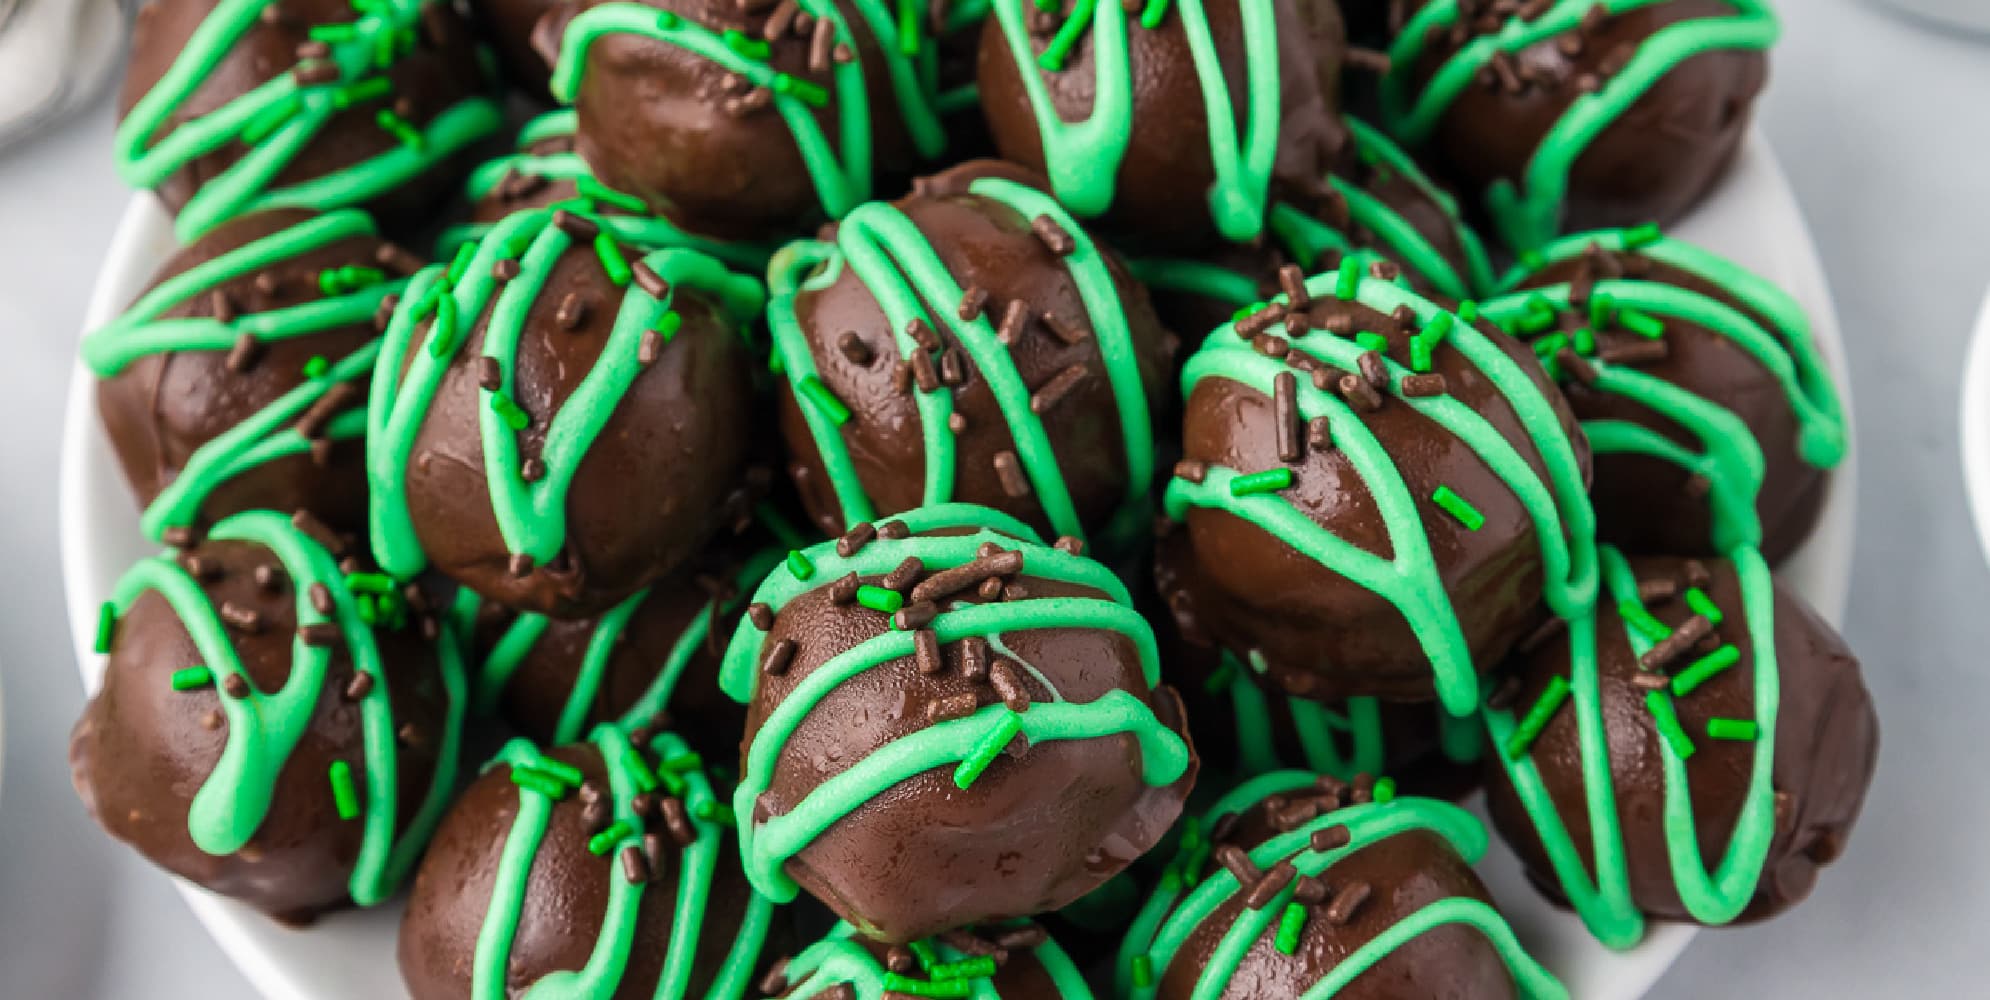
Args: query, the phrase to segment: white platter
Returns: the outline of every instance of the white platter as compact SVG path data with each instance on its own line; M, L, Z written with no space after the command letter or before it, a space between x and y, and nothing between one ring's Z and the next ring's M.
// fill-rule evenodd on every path
M1990 295L1986 297L1974 331L1963 377L1960 438L1965 484L1979 540L1984 548L1986 558L1990 558Z
M384 1000L405 995L394 963L399 904L366 913L334 915L303 932L281 928L247 907L184 884L179 887L195 914L256 987L272 1000ZM126 567L151 552L138 531L137 513L95 417L91 377L80 365L74 368L65 418L61 481L61 545L72 636L84 682L95 689L103 659L92 651L96 610ZM1786 288L1806 308L1849 410L1849 389L1836 314L1809 232L1778 163L1764 139L1753 135L1722 185L1674 234L1724 254ZM1497 846L1481 868L1523 940L1581 1000L1632 1000L1643 995L1688 944L1695 931L1683 926L1658 926L1638 949L1616 954L1595 943L1572 916L1550 907L1526 884L1510 854ZM1850 456L1831 487L1818 533L1786 566L1781 576L1835 623L1847 602L1853 544L1854 465ZM104 261L85 323L90 328L105 322L139 294L173 246L168 219L150 197L140 195L129 206ZM1990 368L1980 339L1974 370ZM1979 493L1979 525L1985 521L1987 491ZM1990 484L1990 457L1977 469ZM1990 430L1990 413L1983 414L1974 426Z

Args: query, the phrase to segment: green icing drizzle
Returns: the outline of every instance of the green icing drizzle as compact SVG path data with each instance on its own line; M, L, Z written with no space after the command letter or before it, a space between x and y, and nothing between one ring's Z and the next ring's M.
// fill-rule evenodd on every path
M1645 38L1630 61L1595 92L1577 95L1540 141L1521 178L1497 180L1484 192L1487 211L1508 245L1520 251L1537 247L1556 237L1573 166L1592 143L1674 67L1697 55L1724 50L1764 50L1780 36L1780 22L1764 0L1727 0L1735 12L1731 16L1690 18L1667 26ZM1412 90L1431 30L1448 30L1464 16L1459 0L1432 0L1418 9L1390 48L1391 71L1381 80L1381 110L1384 127L1413 146L1427 141L1454 104L1498 53L1513 54L1576 28L1592 8L1600 7L1613 16L1671 0L1559 0L1532 21L1510 16L1499 31L1472 38L1433 74L1420 92Z
M773 93L771 104L788 126L826 214L840 218L870 197L873 180L873 128L869 87L861 58L833 65L829 89L775 70L763 53L680 15L641 4L617 2L592 7L575 17L567 27L550 86L555 97L570 104L576 97L591 46L607 35L632 35L675 46L714 63ZM904 50L908 47L934 49L918 39L923 19L912 19L909 35L902 35L900 20L882 0L850 0L872 36L880 40L880 54L904 124L919 154L931 160L944 150L945 133L919 68ZM834 25L836 42L854 52L867 51L837 0L796 0L803 13ZM838 134L834 142L826 135L816 115L833 101Z
M1086 537L1041 417L1030 408L1031 393L986 314L964 321L951 312L936 317L927 305L960 302L965 292L925 235L902 211L886 203L869 203L851 212L838 228L836 244L799 240L779 252L770 268L772 303L767 313L777 360L802 402L801 409L848 524L870 521L879 514L857 473L837 416L803 395L805 385L820 378L795 310L798 295L830 287L848 266L876 300L887 319L903 358L923 349L907 330L916 319L936 330L951 329L994 396L1014 438L1018 459L1056 533ZM1047 215L1069 234L1075 247L1062 259L1087 311L1086 325L1097 343L1115 402L1128 473L1124 501L1105 534L1117 539L1140 527L1154 462L1152 424L1132 338L1112 275L1101 250L1054 199L1026 186L998 178L980 178L969 186L973 194L997 201L1028 220ZM954 410L950 391L915 393L925 448L924 505L941 504L952 500L958 451L947 420Z
M447 803L454 782L466 683L454 631L441 629L436 651L448 707L431 786L416 814L403 823L397 814L399 770L396 730L386 675L373 627L367 623L333 556L283 515L256 510L225 518L208 533L210 540L252 542L273 552L293 582L300 636L294 640L290 673L280 691L256 691L213 602L170 553L140 561L117 583L109 602L121 618L147 590L161 594L179 617L215 680L239 676L250 689L245 697L222 696L218 703L228 723L223 753L190 802L187 830L197 848L213 856L232 854L246 846L269 814L282 772L309 727L326 685L340 682L330 676L333 647L308 645L300 635L305 626L330 623L340 629L354 670L371 676L374 682L359 700L364 765L362 839L349 882L351 897L359 906L375 906L390 897L416 860ZM315 610L307 593L318 583L330 591L335 606L330 616Z
M535 782L518 784L519 806L504 843L494 881L493 896L480 929L473 958L471 996L477 1000L603 1000L627 994L621 989L633 950L654 944L637 940L638 919L648 884L631 882L614 863L602 865L610 887L601 929L583 969L550 972L516 995L506 983L512 948L524 911L531 872L548 830L556 797ZM675 734L659 733L646 748L634 746L622 728L603 723L590 736L607 769L612 810L610 833L617 834L596 853L612 858L629 847L641 849L646 822L632 801L656 780L641 752L655 750L683 787L682 797L696 839L682 847L674 873L675 895L670 937L655 990L655 1000L684 1000L696 966L714 875L725 859L726 824L713 818L723 806L702 768L674 768L671 761L690 752ZM772 902L755 894L711 985L703 995L706 1000L738 1000L749 995L749 981L772 921ZM549 762L528 740L513 740L496 759L516 771L541 771Z
M405 280L385 281L287 308L238 316L227 322L211 317L159 318L163 312L223 285L339 241L377 235L372 221L359 210L342 210L319 216L206 261L156 286L109 324L86 335L81 346L82 359L99 378L110 379L142 357L181 351L229 351L245 333L265 343L371 323L382 301L405 287ZM194 525L204 502L222 485L256 467L309 450L312 442L292 425L336 384L366 379L374 367L379 341L373 340L331 366L324 376L308 379L240 423L195 450L179 474L144 511L140 525L147 538L159 541L167 529ZM354 410L341 413L325 426L323 434L331 440L357 440L364 432L364 415Z
M854 927L841 921L826 937L790 960L785 973L792 986L785 994L797 998L820 997L843 985L855 991L851 1000L887 1000L908 995L906 987L928 987L932 992L909 994L976 1000L1004 1000L991 975L973 975L942 978L948 964L966 961L972 957L937 939L924 940L912 949L930 980L891 974L858 940ZM1054 997L1032 996L1027 1000L1092 1000L1093 994L1075 963L1055 941L1047 939L1028 953L1039 963L1056 988ZM1011 961L1021 960L1012 954Z
M1028 27L1029 11L1025 2L996 3L993 7L1038 121L1047 174L1058 199L1082 216L1095 217L1108 211L1115 197L1118 173L1129 149L1133 127L1135 78L1130 56L1126 7L1120 2L1077 0L1072 13L1040 54L1035 50ZM1232 124L1239 119L1203 0L1178 0L1171 4L1149 2L1142 26L1153 30L1170 5L1179 14L1201 88L1209 131L1209 150L1216 177L1207 197L1210 214L1222 236L1238 243L1253 239L1263 230L1282 119L1278 33L1275 8L1268 2L1242 5L1246 115L1241 138ZM1095 74L1091 114L1081 122L1068 122L1059 117L1040 72L1062 72L1067 55L1089 34Z
M1249 851L1250 861L1264 871L1284 860L1302 876L1319 876L1343 858L1396 835L1421 830L1441 836L1469 862L1477 862L1489 843L1484 827L1464 810L1433 799L1397 798L1385 803L1361 804L1326 813ZM1116 968L1119 995L1130 1000L1152 1000L1157 984L1192 935L1225 904L1246 889L1229 870L1217 866L1197 883L1192 875L1208 845L1191 841L1137 917L1121 949ZM1482 932L1508 966L1522 995L1537 1000L1566 1000L1567 992L1554 977L1525 951L1498 911L1478 900L1454 896L1419 909L1347 956L1302 995L1301 1000L1329 998L1409 941L1446 925L1470 926ZM1205 964L1190 995L1195 1000L1215 1000L1225 994L1245 958L1259 946L1270 947L1279 917L1291 902L1297 879L1260 909L1242 908ZM1287 771L1260 776L1229 792L1210 809L1200 827L1207 828L1223 815L1242 812L1268 796L1310 787L1318 776L1308 772ZM1335 826L1345 826L1352 837L1346 846L1327 851L1311 850L1311 834ZM1132 968L1143 958L1152 975L1138 978Z
M1191 507L1223 510L1261 527L1331 571L1390 601L1401 611L1431 663L1439 699L1452 715L1467 715L1477 709L1477 672L1431 549L1425 518L1450 517L1412 493L1388 449L1341 397L1316 389L1310 379L1299 379L1295 398L1303 420L1327 416L1338 448L1368 488L1384 523L1393 557L1385 559L1330 533L1276 492L1234 496L1229 484L1247 473L1213 465L1200 485L1178 477L1171 481L1163 498L1167 516L1180 521ZM1523 369L1494 342L1471 325L1397 285L1347 269L1307 280L1308 295L1326 299L1345 287L1355 300L1386 315L1402 305L1412 309L1420 326L1447 316L1446 348L1459 352L1508 401L1548 472L1539 476L1516 447L1469 405L1449 395L1414 397L1399 392L1407 368L1384 358L1396 404L1411 407L1467 445L1514 494L1532 522L1541 550L1547 606L1559 615L1579 614L1593 601L1596 585L1594 522L1580 467L1552 404ZM1291 367L1256 351L1227 324L1215 331L1183 370L1182 385L1185 399L1204 378L1224 378L1272 396L1274 378ZM1336 370L1358 374L1361 345L1321 329L1290 340L1291 347Z
M679 320L672 306L683 288L705 293L724 317L742 328L764 303L764 291L756 279L730 272L718 259L679 247L651 250L641 260L670 285L661 301L637 284L628 284L607 343L589 371L546 426L540 456L546 475L533 482L524 481L516 431L530 418L510 398L517 355L527 316L544 288L554 265L575 243L553 220L561 208L601 225L605 221L582 200L511 215L460 256L462 268L428 267L413 279L385 334L368 406L368 458L373 546L382 567L399 578L410 578L426 564L406 503L405 475L418 434L442 380L480 315L490 310L481 345L482 356L497 360L502 377L497 390L479 389L488 405L479 407L486 478L499 528L508 548L542 565L556 557L566 540L566 497L582 459L644 367L638 357L645 331L674 329ZM517 260L520 273L507 282L491 273L498 260Z
M1360 774L1379 775L1387 768L1389 747L1378 698L1352 697L1334 705L1266 692L1228 651L1220 653L1224 666L1210 680L1209 694L1227 700L1234 719L1239 770L1249 776L1296 767L1350 781ZM1455 763L1470 763L1482 756L1482 741L1475 722L1436 711L1444 754ZM1274 701L1284 705L1300 743L1301 760L1289 760L1277 749Z
M780 753L823 697L858 675L913 654L914 633L894 630L859 643L812 670L769 714L746 748L743 778L734 798L747 874L760 891L780 903L795 898L799 886L781 869L822 831L890 787L935 768L972 762L997 731L1023 735L1030 744L1131 735L1139 748L1145 782L1162 787L1180 779L1191 759L1185 741L1160 721L1141 698L1121 689L1084 705L1061 700L1034 703L1021 714L994 703L967 717L937 723L886 745L819 786L789 812L758 824L753 819L757 799L769 788ZM934 572L975 561L979 545L988 542L1023 551L1026 575L1100 590L1107 598L1032 598L982 605L954 599L928 626L942 643L1036 629L1083 628L1115 631L1135 643L1147 685L1158 684L1158 658L1151 629L1134 609L1124 585L1101 564L1042 545L1038 535L1012 517L971 505L941 504L919 508L900 517L915 537L872 541L850 557L838 556L833 541L807 551L813 581L886 574L910 556ZM720 682L730 697L751 701L766 634L742 620L727 651ZM778 569L760 586L753 599L777 611L813 585ZM934 537L920 534L946 528L971 529L967 534Z
M321 61L336 68L336 76L320 84L302 84L293 73L282 72L215 109L176 126L162 139L157 136L207 82L242 37L257 26L271 0L218 0L157 84L141 98L118 127L115 138L118 173L128 185L152 189L196 159L239 143L249 148L237 162L204 183L182 209L174 225L179 239L190 241L231 217L260 209L287 207L322 209L360 205L391 190L497 131L502 123L499 106L485 97L470 97L446 109L418 129L391 116L398 141L391 149L350 166L281 188L270 187L336 116L371 103L392 103L388 69L413 50L422 0L372 0L354 5L355 20L323 35L330 53Z

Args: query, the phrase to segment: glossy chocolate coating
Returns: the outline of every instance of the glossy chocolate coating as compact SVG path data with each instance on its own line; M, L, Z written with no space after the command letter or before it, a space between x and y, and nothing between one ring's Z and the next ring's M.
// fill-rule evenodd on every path
M213 685L178 692L172 674L205 659L172 606L155 590L141 595L117 624L102 685L72 732L69 755L74 786L89 813L105 830L160 867L217 893L244 901L288 924L306 924L321 914L351 906L348 883L362 842L364 823L340 819L327 773L334 760L351 764L356 786L366 787L361 710L343 693L354 671L345 641L334 643L323 689L304 733L279 774L268 815L247 847L231 855L208 855L193 843L188 824L190 803L221 757L229 729L219 701L228 696ZM257 692L279 692L291 676L297 621L295 592L287 576L271 589L254 580L257 566L282 566L270 550L246 542L212 541L187 550L201 565L202 590L217 606L228 601L262 616L257 632L229 629L231 642ZM433 781L447 713L435 650L412 625L400 631L375 629L397 732L407 733L397 746L397 815L403 824L416 815Z
M1777 826L1756 894L1740 919L1759 920L1781 912L1808 896L1820 869L1840 856L1861 808L1878 759L1878 721L1856 658L1831 627L1794 595L1777 586L1774 604L1775 655L1781 679L1772 780L1778 793ZM1642 689L1632 682L1640 670L1619 617L1605 613L1599 626L1598 659L1602 712L1612 759L1608 763L1635 905L1656 918L1690 921L1673 879L1664 826L1666 782L1658 735ZM1739 662L1673 701L1696 750L1685 762L1700 851L1709 861L1722 857L1742 807L1756 749L1753 742L1707 738L1707 719L1758 719L1754 697L1755 623L1745 619L1740 585L1730 562L1707 560L1710 580L1701 587L1726 616L1713 634L1742 653ZM1565 707L1554 716L1531 746L1531 756L1586 868L1594 872L1592 827L1586 805L1576 713ZM1535 883L1553 898L1561 895L1533 824L1517 798L1505 769L1495 760L1487 766L1487 804L1495 828L1522 859ZM1520 680L1515 706L1532 705L1551 676L1570 674L1569 644L1565 633L1530 654L1517 654L1511 664ZM1681 559L1654 557L1631 561L1638 581L1686 581L1686 563ZM1683 599L1646 601L1648 610L1672 629L1693 615Z

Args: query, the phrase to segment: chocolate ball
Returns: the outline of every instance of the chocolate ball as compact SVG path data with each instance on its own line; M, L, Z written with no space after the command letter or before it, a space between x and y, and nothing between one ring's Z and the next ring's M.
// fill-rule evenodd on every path
M804 888L867 936L889 943L907 943L952 928L1055 910L1090 892L1155 845L1177 817L1197 771L1175 693L1159 684L1153 635L1115 575L1064 540L1054 549L1014 518L966 505L938 505L877 524L864 523L839 540L795 554L763 584L728 650L722 684L750 705L741 784L735 798L748 873L762 893L783 902Z
M1227 4L1171 6L1155 2L1129 13L1123 4L1066 1L1047 11L1029 4L997 3L982 35L979 81L982 105L1001 156L1046 174L1061 202L1137 246L1188 251L1221 239L1246 243L1262 233L1269 204L1287 197L1316 198L1325 193L1321 180L1346 141L1338 115L1338 81L1345 42L1338 10L1331 0L1280 0L1262 8Z
M388 369L374 381L369 462L374 549L389 572L406 579L430 564L486 598L522 611L572 618L602 614L693 555L748 496L740 485L752 435L754 410L745 330L763 303L762 285L695 250L635 246L613 218L576 207L515 213L451 264L418 274L400 303L381 350Z
M698 232L734 239L764 239L788 234L814 218L841 216L884 188L881 178L906 176L917 161L939 156L946 134L911 52L929 46L922 17L911 21L912 35L901 38L896 24L885 38L852 0L828 0L805 12L794 2L735 3L728 0L651 0L654 16L613 0L577 0L552 16L569 16L553 86L556 96L576 107L579 151L605 183L645 199L656 211Z
M416 876L399 936L399 965L413 1000L451 1000L573 990L600 997L744 997L761 972L775 907L750 889L739 869L729 815L694 752L672 733L634 734L604 724L587 741L542 752L527 740L513 741L451 808Z
M1392 784L1363 778L1351 785L1338 779L1289 770L1254 779L1227 793L1202 820L1188 824L1175 860L1122 947L1116 969L1120 996L1146 1000L1187 1000L1190 996L1245 1000L1282 1000L1303 996L1331 996L1345 1000L1422 1000L1564 996L1551 974L1524 952L1471 867L1488 846L1485 830L1471 814L1437 800L1395 797Z
M384 903L412 867L453 789L466 683L454 635L413 610L391 581L363 566L342 572L340 555L310 518L253 510L220 521L200 545L141 561L119 582L99 619L97 649L109 655L101 687L71 734L70 755L73 783L87 810L106 831L161 867L209 890L244 901L285 923L303 924L330 910Z
M780 411L796 483L810 515L826 533L926 504L955 500L994 507L1046 531L1084 537L1117 551L1146 528L1146 500L1153 467L1153 414L1162 399L1172 349L1139 284L1026 174L1002 164L978 161L927 179L906 199L864 206L838 226L831 240L791 243L772 265L769 318L777 361L788 376Z
M359 531L365 524L364 403L378 348L376 320L385 321L384 303L423 261L380 239L370 218L355 209L319 214L286 208L237 217L173 254L143 295L115 320L84 337L81 357L99 379L96 401L108 440L144 512L140 525L148 539L182 541L228 514L255 509L308 510L343 531Z
M891 995L984 997L990 1000L1091 1000L1093 995L1075 961L1039 926L1025 921L951 932L907 946L882 944L857 935L848 923L838 925L829 935L786 962L763 986L768 994L790 1000L835 1000L846 997Z
M1214 332L1185 368L1184 457L1165 493L1166 514L1186 532L1189 567L1180 579L1194 612L1203 630L1273 688L1303 699L1441 700L1452 715L1469 715L1477 703L1476 676L1543 620L1543 605L1567 610L1580 604L1594 523L1586 495L1588 453L1572 416L1530 351L1496 330L1470 322L1347 259L1342 270L1294 284L1301 302L1288 295Z
M1494 748L1487 774L1488 811L1501 836L1520 856L1535 884L1553 898L1570 901L1597 937L1614 948L1637 943L1647 917L1712 925L1769 918L1806 898L1821 868L1841 856L1875 771L1879 723L1853 654L1829 625L1774 581L1759 554L1741 547L1730 560L1628 559L1603 549L1603 596L1593 617L1512 659L1512 682L1495 692L1488 718ZM1608 868L1597 870L1592 830L1617 841ZM1556 871L1582 871L1585 885L1561 884ZM1607 777L1609 791L1599 794L1587 781Z
M126 184L154 191L176 216L176 234L185 243L236 215L266 207L368 208L397 232L418 231L468 164L467 151L502 127L500 107L486 95L470 32L446 3L382 3L358 12L343 0L280 0L224 7L219 0L152 0L139 11L132 39L132 60L118 99L117 166Z
M1508 281L1509 293L1486 306L1486 314L1554 359L1550 366L1596 448L1595 504L1601 538L1629 552L1712 555L1739 545L1757 546L1775 563L1807 540L1821 514L1833 467L1845 457L1847 433L1839 399L1801 304L1765 280L1714 254L1645 227L1577 235L1555 242Z
M1440 173L1482 203L1497 232L1516 251L1538 247L1564 231L1676 221L1714 185L1746 134L1753 102L1767 80L1765 49L1778 37L1776 17L1759 3L1722 0L1665 0L1615 12L1600 4L1551 4L1531 19L1491 0L1451 4L1421 3L1391 47L1391 68L1381 83L1382 123L1410 146L1426 150Z

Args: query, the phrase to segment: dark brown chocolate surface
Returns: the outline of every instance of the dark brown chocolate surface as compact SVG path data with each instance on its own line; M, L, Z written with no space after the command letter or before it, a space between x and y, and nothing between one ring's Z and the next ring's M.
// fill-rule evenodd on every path
M550 102L549 84L553 62L533 44L542 19L559 6L557 0L469 0L467 7L471 23L489 44L506 79L523 94L537 102ZM546 40L556 46L561 20L556 18L548 24Z

